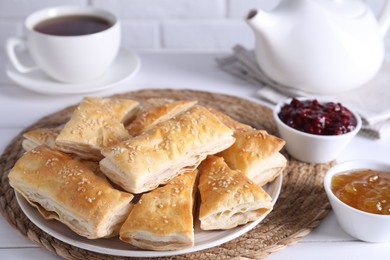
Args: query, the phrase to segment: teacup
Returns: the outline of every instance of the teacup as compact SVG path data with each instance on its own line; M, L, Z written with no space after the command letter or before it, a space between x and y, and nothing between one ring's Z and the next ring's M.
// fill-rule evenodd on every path
M24 24L26 35L26 39L16 38L9 38L6 44L6 52L10 61L17 71L21 73L27 73L37 69L40 69L53 79L63 82L70 83L80 83L95 80L103 76L115 59L120 47L121 34L120 23L117 17L111 13L107 11L92 7L82 6L59 6L40 10L30 15L25 19ZM25 65L18 59L17 50L27 48L32 58L36 65L31 67Z

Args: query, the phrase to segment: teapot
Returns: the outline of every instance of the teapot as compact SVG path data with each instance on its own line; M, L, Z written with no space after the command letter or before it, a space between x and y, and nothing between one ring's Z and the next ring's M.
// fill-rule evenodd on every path
M370 81L376 74L381 67L385 56L384 37L390 25L390 0L386 0L377 19L367 4L360 0L283 0L274 10L267 12L260 10L250 10L245 19L254 32L256 41L256 60L259 66L269 78L286 87L304 91L313 94L333 94L354 89Z

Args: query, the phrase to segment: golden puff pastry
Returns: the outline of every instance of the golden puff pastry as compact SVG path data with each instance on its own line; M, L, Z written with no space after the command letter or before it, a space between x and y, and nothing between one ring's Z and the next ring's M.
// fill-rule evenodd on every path
M216 115L221 121L222 122L234 131L249 130L255 129L249 125L239 122L235 120L229 116L213 108L209 107L208 106L209 111Z
M24 133L23 136L25 138L22 142L22 146L26 152L38 146L42 145L46 145L52 148L55 146L55 141L57 137L61 130L62 129L56 128L38 128Z
M22 142L22 146L25 151L29 151L41 145L45 145L55 150L55 140L59 133L60 133L61 129L57 128L39 128L32 130L25 133L22 136L26 138ZM104 174L100 170L99 162L91 160L83 159L77 157L77 155L69 154L72 158L77 159L89 168L96 174L104 178L106 178Z
M227 127L221 122L210 112L204 107L196 105L188 110L166 121L160 123L148 131L140 135L127 140L111 147L102 150L102 154L106 157L99 162L102 170L108 178L126 190L133 193L139 193L151 190L168 181L181 173L195 169L199 164L207 155L217 153L231 146L234 142L233 131Z
M75 154L84 159L89 159L100 160L102 157L100 150L104 148L115 144L130 137L124 126L124 122L128 121L134 115L137 110L139 103L135 101L126 99L95 98L87 97L80 104L73 113L71 118L60 133L56 140L56 148L64 152Z
M230 168L242 171L253 181L258 185L262 186L272 181L281 174L287 163L286 159L279 151L283 148L285 141L279 138L269 134L265 131L255 129L248 125L239 122L233 119L229 116L221 112L211 108L210 111L217 115L220 120L234 131L234 136L237 140L232 146L217 155L223 157Z
M123 241L144 249L159 250L178 250L188 248L194 245L193 213L196 190L196 180L197 170L178 175L166 185L149 192L142 195L141 199L135 204L127 219L120 229L120 239Z
M234 137L236 138L236 142L229 148L219 153L218 156L223 157L228 166L232 169L237 170L241 170L246 176L257 184L261 186L273 180L282 172L286 165L287 161L285 157L278 152L283 148L285 141L275 136L268 134L265 130L247 129L241 129L239 130L235 130Z
M199 217L201 229L208 230L229 229L255 220L261 217L265 217L273 208L272 199L267 192L247 178L241 171L231 170L221 157L213 156L209 156L203 161L199 167L199 189L201 200L199 208Z
M127 217L132 205L133 194L119 191L113 188L107 180L96 175L84 164L58 151L53 150L46 146L39 146L27 152L18 160L9 174L10 185L40 211L45 218L59 220L79 235L92 239L106 237L110 237L118 234L121 225Z
M145 105L138 113L136 117L127 127L130 135L135 136L151 128L158 123L167 120L184 111L185 111L197 103L197 101L185 101L183 100L175 101L167 99L148 99Z

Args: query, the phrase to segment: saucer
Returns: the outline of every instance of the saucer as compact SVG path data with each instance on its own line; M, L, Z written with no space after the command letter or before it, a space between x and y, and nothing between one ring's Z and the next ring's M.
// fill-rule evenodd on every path
M117 56L109 70L99 79L85 83L79 83L75 84L56 81L48 76L42 70L37 70L27 73L21 73L15 70L12 65L8 63L6 69L6 73L10 79L22 87L40 93L53 95L62 94L79 94L99 91L111 88L135 75L138 71L141 65L140 57L134 52L121 48L119 51ZM28 52L21 52L21 59L29 59L29 55Z

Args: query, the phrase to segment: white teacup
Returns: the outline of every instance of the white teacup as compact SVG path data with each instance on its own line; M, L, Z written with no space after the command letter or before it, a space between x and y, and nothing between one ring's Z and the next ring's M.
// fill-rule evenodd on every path
M54 79L68 83L80 83L95 80L104 75L113 62L116 57L120 47L121 34L120 23L116 16L107 11L92 7L82 6L60 6L44 9L36 12L28 16L25 20L24 25L26 32L26 39L14 38L7 39L6 48L6 52L10 61L17 71L21 73L27 73L37 69L40 69ZM99 19L104 21L109 24L106 29L93 33L88 33L81 35L74 35L62 36L51 34L38 32L36 27L43 24L41 22L50 23L59 22L51 19L57 19L60 17L69 19L77 17L84 19ZM17 56L17 49L26 47L37 66L30 67L20 62ZM59 26L59 28L66 28L66 26Z

